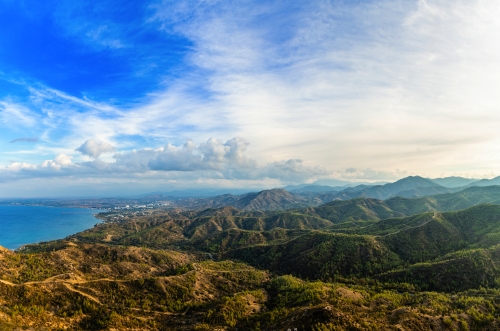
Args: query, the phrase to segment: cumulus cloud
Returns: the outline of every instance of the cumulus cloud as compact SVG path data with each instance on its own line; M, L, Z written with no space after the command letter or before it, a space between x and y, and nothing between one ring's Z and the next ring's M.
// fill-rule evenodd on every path
M203 143L198 146L191 141L187 141L182 147L177 147L170 144L166 145L162 150L156 152L154 157L149 160L148 165L151 170L178 171L217 170L222 170L227 166L231 166L245 168L253 168L257 166L256 162L243 155L249 144L244 138L238 137L229 140L225 143L211 137L206 143Z
M116 163L112 166L117 169L133 169L137 171L151 170L160 171L179 171L183 172L204 171L203 176L231 179L259 180L265 178L272 178L287 182L298 182L319 176L329 175L330 171L322 167L309 167L301 159L293 159L274 162L261 166L254 160L245 155L249 144L244 138L236 137L224 142L211 138L207 142L197 145L191 141L187 141L183 146L174 146L170 144L159 150L141 150L115 155Z
M81 146L76 149L76 151L78 151L85 155L87 155L94 158L95 159L99 158L100 155L104 153L110 153L115 151L115 147L109 144L104 142L100 142L93 139L88 139L88 140L84 142Z
M245 150L246 151L249 144L245 139L240 137L238 137L228 140L224 146L226 151L225 157L230 163L235 164L243 168L252 168L256 166L256 162L250 159L244 155Z
M214 169L214 166L209 162L203 162L203 156L197 153L198 148L196 146L192 141L188 141L181 147L177 147L170 144L166 145L161 151L155 152L156 156L148 161L148 166L153 170L176 171L188 171L201 170Z
M55 160L45 160L41 165L41 167L45 168L49 167L57 169L59 169L62 167L67 167L72 165L72 156L69 156L64 154L60 154L53 159Z
M30 170L34 170L37 168L36 165L28 164L30 163L20 162L13 162L4 169L11 171Z
M188 140L182 145L176 146L169 143L165 147L157 149L145 149L117 152L113 155L114 162L109 162L98 159L101 153L116 151L110 144L100 143L90 138L76 150L85 155L91 156L95 160L83 162L72 162L72 155L60 154L52 160L47 160L38 165L16 162L3 169L4 180L10 176L5 176L5 171L16 174L12 178L17 179L29 177L86 176L92 177L141 175L163 177L165 174L171 178L180 179L192 178L239 180L250 180L257 181L267 179L274 179L284 182L297 182L307 180L330 173L326 168L307 166L301 159L292 159L269 163L261 166L253 159L245 155L249 144L244 138L236 137L225 142L212 138L203 143L197 144Z
M71 168L78 168L78 166L71 162L72 157L65 154L59 154L52 160L46 160L39 164L32 164L24 162L13 162L4 168L0 168L0 182L6 182L8 181L26 178L38 178L51 177L65 175L77 174L78 173Z

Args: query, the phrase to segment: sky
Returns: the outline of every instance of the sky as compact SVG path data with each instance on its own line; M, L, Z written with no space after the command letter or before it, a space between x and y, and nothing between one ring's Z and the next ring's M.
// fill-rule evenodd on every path
M193 0L159 1L47 1L0 0L0 197L97 196L141 194L151 192L203 188L267 188L332 179L357 182L392 181L412 174L432 178L450 176L490 178L500 175L500 42L500 2L492 0L268 1Z

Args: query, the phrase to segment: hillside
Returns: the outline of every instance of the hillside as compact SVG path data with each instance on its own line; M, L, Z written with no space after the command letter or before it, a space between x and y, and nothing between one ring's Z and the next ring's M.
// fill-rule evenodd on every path
M459 192L449 194L445 194L437 196L429 197L436 200L440 206L439 209L443 211L448 211L468 208L478 204L485 203L500 204L500 186L487 186L483 187L473 187L467 188Z
M325 194L316 196L326 202L326 198L340 199L345 200L360 197L373 198L383 200L393 197L399 196L411 198L422 196L454 192L458 190L444 187L431 180L417 176L410 176L389 184L370 186L362 185L345 189L335 194Z
M317 206L335 200L348 200L361 197L383 200L394 197L414 198L456 192L464 188L450 188L439 185L435 181L417 176L410 176L392 183L381 185L361 185L345 188L316 185L304 185L288 186L289 191L282 189L275 189L237 195L226 194L207 198L193 198L177 199L171 202L174 206L190 209L220 208L226 206L231 206L244 211L255 211L282 210L312 206Z
M229 194L207 198L187 199L180 199L174 202L174 206L190 209L197 209L218 208L228 206L234 207L244 211L286 210L284 209L296 208L319 204L321 201L316 202L314 198L308 198L293 194L283 189L273 189L271 190L265 190L236 196Z
M252 309L259 309L264 299L261 285L269 276L265 273L245 265L228 262L199 262L194 256L172 252L157 251L140 248L119 248L100 245L80 245L70 243L65 247L50 253L36 254L13 254L2 263L0 289L0 330L18 329L16 325L30 326L39 329L104 330L109 328L123 330L194 330L196 325L202 325L211 311L205 307L206 302L212 302L214 308L223 301L226 296L233 297L237 293L243 302L251 304ZM215 319L215 324L227 321ZM190 309L195 311L186 315ZM247 314L245 309L242 316Z
M247 262L259 268L269 270L283 274L291 274L303 278L328 280L340 276L345 278L352 277L365 277L374 275L400 266L401 262L398 256L385 247L381 245L371 237L322 232L310 232L296 238L283 243L250 246L245 248L235 249L227 252L224 257L230 259L235 259Z
M397 181L396 182L367 188L362 192L368 196L379 199L385 199L396 195L400 192L408 191L419 188L439 188L440 186L431 180L417 176L410 176Z
M496 254L500 235L500 205L480 205L463 211L440 213L426 213L408 217L382 220L365 226L337 228L335 233L322 231L314 231L280 242L268 242L264 244L251 244L246 247L225 248L224 257L244 261L254 266L283 274L292 274L303 278L324 280L346 278L380 277L386 281L402 281L424 288L454 291L483 286L495 286L495 279L500 277L500 254ZM471 274L475 274L476 278L464 277L439 288L435 283L422 283L422 273L417 271L413 273L396 271L402 268L406 270L420 270L424 267L430 270L426 274L433 274L437 269L447 270L443 265L451 267L448 271L457 270L453 265L462 265ZM464 257L464 253L474 248L477 256L488 256L482 259ZM438 284L444 284L444 279Z
M451 326L457 330L496 330L499 325L495 317L500 312L494 298L499 294L492 289L486 292L470 291L449 295L429 292L415 293L414 289L376 283L365 286L332 282L311 282L290 276L274 276L241 263L187 260L171 274L141 275L134 277L121 277L115 274L94 274L92 268L83 267L76 256L92 260L101 259L102 245L92 249L90 245L73 245L48 253L34 256L18 253L8 260L7 269L15 270L22 266L28 270L34 270L35 266L57 261L63 256L68 263L76 263L76 267L61 265L64 273L32 281L18 280L14 282L3 280L0 284L0 329L5 330L29 329L114 330L284 330L291 328L308 331L327 330L397 330L401 328L416 330L449 330ZM128 268L136 270L154 269L169 264L160 260L149 260L150 255L163 253L134 248L133 259L126 250L114 248L103 251L113 253L98 266L103 272L119 263L141 262Z
M275 210L282 210L307 205L307 203L304 199L289 192L283 189L274 189L270 190L265 190L260 192L247 194L238 199L233 206L244 211Z
M409 280L421 290L444 291L462 291L470 288L491 287L498 287L498 275L500 272L500 247L496 246L488 249L464 250L444 256L435 261L430 262L416 263L403 269L392 270L379 276L378 279L385 281L406 282Z
M285 212L280 215L291 215L314 216L333 223L337 223L362 220L363 221L378 220L388 218L407 216L433 211L451 211L465 209L482 203L500 204L500 186L489 186L487 187L472 187L459 192L435 195L413 199L407 198L396 197L381 201L381 200L370 198L357 198L346 200L336 200L316 207L312 207Z
M114 212L100 215L106 221L93 228L61 240L27 246L17 253L0 248L0 330L16 330L20 328L90 330L270 330L294 328L304 330L499 330L500 309L500 205L481 204L462 210L445 212L438 210L498 199L500 187L473 188L461 192L414 199L397 197L383 201L371 198L359 198L346 201L334 201L320 206L280 211L241 210L230 206L200 210L152 210L136 215L117 216ZM257 203L250 209L259 208L278 197L291 198L282 192L265 192L247 196L242 206Z
M255 266L277 272L293 273L290 268L298 268L309 279L317 278L325 280L335 274L342 277L374 277L380 273L404 266L436 259L450 253L476 248L487 249L497 244L500 237L500 205L479 205L463 211L438 213L427 212L405 217L391 209L383 201L372 199L356 199L349 201L336 201L317 208L309 208L300 212L288 212L266 213L242 212L230 207L194 212L184 212L139 218L126 223L107 223L74 236L79 242L104 242L120 245L145 245L150 247L172 249L180 246L183 250L208 252L219 258L235 258ZM342 269L340 259L331 270L327 266L341 254L346 260L342 263L351 263L359 259L358 274L350 269ZM399 205L409 199L398 198ZM352 251L343 251L351 246ZM418 205L424 209L430 206ZM317 266L310 265L316 260Z
M467 187L477 186L481 187L482 186L487 186L500 185L500 176L490 179L484 179L473 182L467 185Z
M361 220L365 221L370 220L376 220L393 217L405 216L406 214L393 210L383 201L375 199L365 198L357 198L344 201L333 201L322 205L318 207L311 207L303 211L304 214L314 215L330 221L334 223Z
M107 242L115 244L138 245L144 245L152 247L169 247L177 245L184 245L192 240L199 242L206 241L205 247L216 245L212 242L220 234L229 230L254 231L265 232L277 229L292 230L324 229L334 231L342 231L347 228L352 230L372 222L387 219L414 215L422 213L446 211L463 209L485 202L500 203L500 187L486 187L482 188L470 188L460 192L414 199L394 198L383 201L375 199L360 198L343 201L334 201L320 206L284 211L242 211L233 207L226 207L194 211L173 211L153 212L148 216L132 217L130 221L120 222L110 222L75 236L80 240L87 242ZM110 213L108 218L113 218L114 213ZM257 199L253 195L250 201ZM268 235L264 235L260 240Z
M390 196L392 197L396 197L415 198L436 195L456 192L462 190L462 188L457 188L435 187L418 187L413 189L400 191Z
M454 176L451 177L439 178L430 179L434 182L442 186L449 188L454 188L463 187L473 183L479 181L479 179L470 178L466 178Z
M500 186L488 186L484 187L472 187L453 193L442 194L412 199L394 198L388 199L384 201L390 208L401 212L406 215L410 215L428 211L450 211L464 209L483 203L500 204Z

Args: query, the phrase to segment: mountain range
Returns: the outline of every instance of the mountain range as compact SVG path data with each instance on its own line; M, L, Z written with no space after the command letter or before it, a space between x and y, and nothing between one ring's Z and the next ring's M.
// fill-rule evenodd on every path
M459 192L475 186L474 183L481 183L476 186L488 187L487 183L493 184L500 180L476 181L459 177L450 177L433 180L417 176L410 176L394 182L381 185L361 185L350 187L334 187L315 185L302 185L288 186L284 189L274 189L237 195L226 194L207 198L176 199L174 203L175 206L193 209L218 208L224 206L232 206L245 211L282 210L307 206L316 206L336 200L347 200L361 197L382 200L390 199L396 197L412 198L425 197L443 194L449 194ZM445 187L436 182L441 182L449 187ZM463 183L468 184L464 186L454 186Z
M291 330L322 331L347 330L500 330L500 185L445 187L422 177L410 177L390 184L353 187L325 193L322 187L278 189L243 194L176 200L179 205L138 211L122 210L98 214L105 222L61 240L29 245L16 252L0 248L0 330L32 329L111 330ZM402 196L401 192L421 192L441 189L452 190L446 193L410 198ZM349 199L338 196L323 204L320 196L340 194L355 196Z

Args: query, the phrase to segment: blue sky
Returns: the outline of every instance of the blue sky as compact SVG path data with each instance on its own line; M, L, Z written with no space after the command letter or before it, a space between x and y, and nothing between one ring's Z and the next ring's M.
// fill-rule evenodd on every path
M452 175L487 178L497 176L500 159L499 113L500 47L498 43L500 4L494 1L317 1L299 2L279 1L51 1L35 2L3 0L0 4L0 177L0 196L61 196L129 194L189 188L264 188L331 178L355 181L393 180L409 175L436 177Z
M28 79L80 98L86 96L98 100L124 106L159 88L163 77L175 76L191 43L186 38L162 32L154 22L144 23L153 10L146 5L133 2L112 1L95 4L72 2L48 1L25 4L17 2L4 2L0 18L5 29L1 36L2 50L2 71L9 78ZM3 95L10 95L8 87Z

